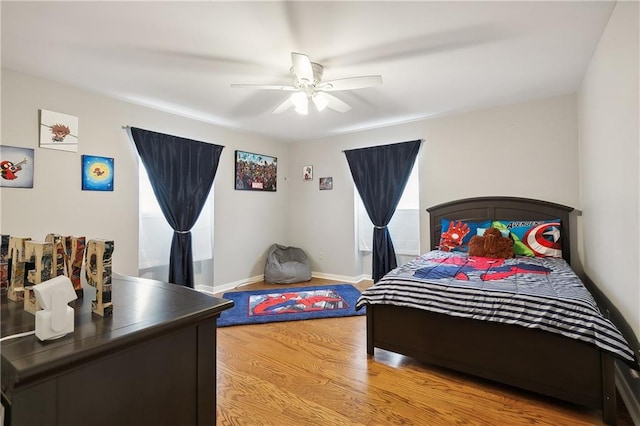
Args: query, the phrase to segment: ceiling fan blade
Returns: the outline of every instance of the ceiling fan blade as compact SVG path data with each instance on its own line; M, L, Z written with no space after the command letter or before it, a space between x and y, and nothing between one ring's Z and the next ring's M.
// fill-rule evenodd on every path
M314 78L313 71L310 59L307 55L298 53L292 52L291 56L292 58L292 64L294 72L298 79L303 79L309 82L313 82Z
M251 84L231 84L231 88L246 88L255 89L270 90L293 91L297 90L294 86L280 85L273 85Z
M346 78L328 81L324 82L319 85L318 89L324 91L337 91L358 89L381 85L382 83L382 76L378 75L374 75L370 76L363 76Z
M292 102L290 97L287 97L287 99L272 111L273 114L279 114L285 111L293 106L293 102Z
M334 96L327 93L323 94L325 95L328 101L327 107L328 107L336 111L343 113L348 111L352 108L350 106L341 100Z

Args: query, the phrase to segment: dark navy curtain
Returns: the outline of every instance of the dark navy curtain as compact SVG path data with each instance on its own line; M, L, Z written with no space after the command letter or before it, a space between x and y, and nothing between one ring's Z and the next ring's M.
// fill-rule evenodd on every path
M394 214L410 175L421 144L421 140L407 142L345 151L353 179L369 217L373 224L372 278L375 283L386 274L397 266L396 256L392 241L387 226Z
M210 192L218 166L223 146L178 137L132 127L130 131L141 160L147 172L155 195L166 219L174 231L171 245L168 282L194 288L194 279L191 234L190 230L194 225Z

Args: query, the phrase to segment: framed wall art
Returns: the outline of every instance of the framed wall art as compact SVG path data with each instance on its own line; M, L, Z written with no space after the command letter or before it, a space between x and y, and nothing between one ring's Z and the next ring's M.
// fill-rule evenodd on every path
M319 180L319 189L322 190L332 190L333 188L333 181L332 177L321 177Z
M259 154L236 150L235 153L235 190L242 190L265 191L275 192L277 188L277 158L263 154Z
M78 117L60 113L44 110L40 110L40 147L73 152L77 152L78 148Z
M303 180L305 181L309 181L313 180L313 166L309 165L305 166L303 166Z
M82 155L82 190L103 191L114 191L114 158L89 155Z
M0 187L27 188L33 188L34 180L34 149L28 148L0 145Z

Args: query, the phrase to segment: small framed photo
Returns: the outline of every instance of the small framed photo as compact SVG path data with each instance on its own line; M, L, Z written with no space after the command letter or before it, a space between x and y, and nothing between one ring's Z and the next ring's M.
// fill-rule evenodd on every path
M114 191L114 158L89 155L82 155L82 190L103 191Z
M303 180L305 181L309 181L313 180L313 166L309 165L305 166L303 166Z
M333 188L333 178L331 177L321 177L319 180L319 189L322 190L332 190Z

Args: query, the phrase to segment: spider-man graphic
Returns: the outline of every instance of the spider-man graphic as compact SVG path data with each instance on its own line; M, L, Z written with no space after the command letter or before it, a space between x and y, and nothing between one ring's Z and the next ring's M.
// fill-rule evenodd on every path
M305 312L316 311L328 309L335 309L344 306L345 301L337 294L331 291L328 295L320 294L309 294L292 292L265 296L267 297L251 309L251 315L262 315Z
M432 266L421 268L415 271L414 276L424 279L434 279L453 278L460 280L469 281L469 273L487 271L479 275L482 281L502 280L517 274L539 274L548 275L552 270L541 266L521 262L517 265L505 265L505 259L497 259L471 256L467 258L463 257L455 257L431 260L439 264Z

